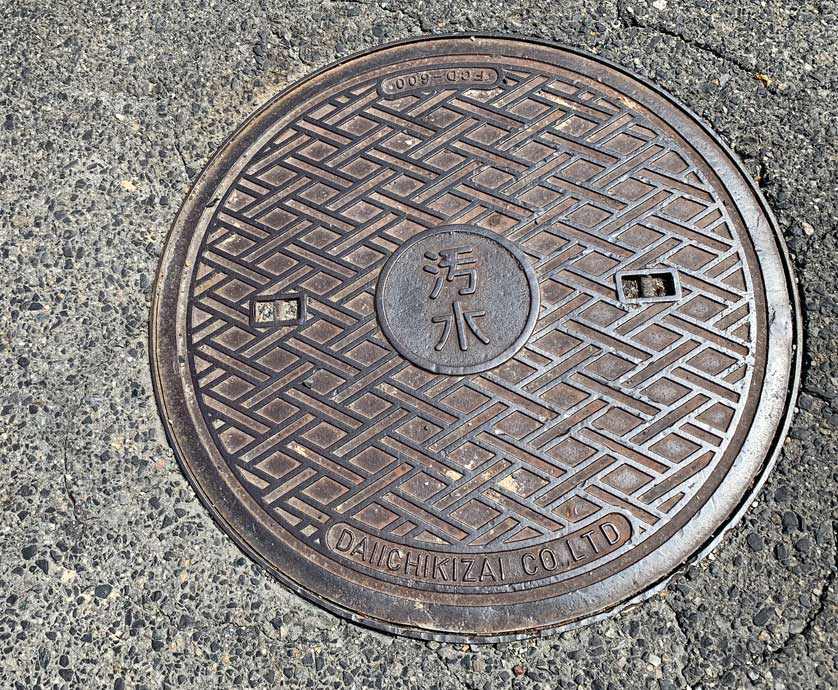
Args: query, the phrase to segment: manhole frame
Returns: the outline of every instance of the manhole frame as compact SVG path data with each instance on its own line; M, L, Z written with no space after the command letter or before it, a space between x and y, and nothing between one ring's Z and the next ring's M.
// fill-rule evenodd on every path
M216 522L251 559L300 596L342 617L375 629L421 639L451 642L490 643L545 636L599 621L656 594L685 566L704 558L739 521L763 485L776 462L791 423L800 380L803 338L799 297L787 248L770 207L738 158L701 118L677 99L631 71L609 61L572 47L541 39L493 33L469 33L423 36L385 44L341 58L283 89L248 117L229 135L207 163L184 198L165 240L155 279L149 321L149 354L154 392L169 442L187 479ZM221 162L238 159L236 149L244 149L250 143L245 136L234 146L237 136L293 91L309 86L322 75L346 63L384 50L451 39L460 40L482 39L520 42L560 50L613 71L637 82L678 111L706 138L706 143L715 147L749 190L769 227L749 228L752 240L757 244L756 231L762 233L764 242L773 240L789 300L788 333L783 351L788 357L788 382L784 397L774 399L770 417L776 415L778 421L765 453L757 460L751 486L745 489L735 507L720 518L710 518L718 525L708 538L697 539L695 532L707 532L690 524L699 514L706 519L706 502L682 529L685 540L698 544L686 549L688 553L681 565L675 565L635 593L592 614L583 614L560 624L487 635L447 632L400 624L361 614L307 587L278 569L254 547L231 521L237 507L228 503L215 485L202 482L189 465L188 455L205 452L203 446L192 437L187 444L176 435L174 419L189 420L188 404L166 378L184 364L177 361L178 327L167 330L157 321L178 299L180 280L167 282L171 265L181 271L186 264L174 260L186 255L193 238L183 233L183 228L192 226L205 213L212 213L214 202L211 195L218 177L230 168ZM765 372L767 378L771 364L769 354ZM317 576L317 567L310 566L312 576ZM767 268L759 263L765 277ZM746 451L742 448L734 462ZM642 559L630 567L644 564ZM601 585L612 582L608 577Z

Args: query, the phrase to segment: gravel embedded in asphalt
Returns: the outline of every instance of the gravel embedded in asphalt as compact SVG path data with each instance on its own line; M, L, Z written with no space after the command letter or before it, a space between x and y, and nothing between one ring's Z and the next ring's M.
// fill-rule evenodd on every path
M838 218L838 3L624 1L512 2L220 2L197 4L150 2L24 3L13 0L0 6L0 253L4 298L0 304L0 470L3 514L0 523L0 687L23 688L487 688L833 688L838 682L835 516L838 473ZM247 115L279 89L332 60L383 42L426 32L495 31L543 37L592 51L658 83L703 117L740 156L776 214L799 278L805 325L803 395L785 448L758 498L711 556L686 569L661 593L604 622L543 640L472 647L425 643L377 634L331 616L293 595L258 569L212 522L177 467L158 418L148 371L147 324L151 284L166 232L189 185L211 154Z

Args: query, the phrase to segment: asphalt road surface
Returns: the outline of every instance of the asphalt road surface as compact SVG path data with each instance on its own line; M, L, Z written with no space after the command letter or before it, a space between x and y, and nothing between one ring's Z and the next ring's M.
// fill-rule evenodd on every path
M0 2L0 612L0 688L418 688L648 689L705 688L828 689L838 686L838 634L835 521L838 468L838 173L838 2L727 1L413 2L304 1L130 2ZM151 282L169 225L196 174L227 135L254 109L284 86L337 58L394 39L433 32L494 31L542 37L585 49L631 69L674 94L708 122L739 155L771 204L794 260L804 308L804 369L798 411L778 464L750 510L709 558L684 568L664 591L604 622L543 640L470 647L420 642L374 633L325 613L285 590L245 557L202 508L174 459L157 415L148 368L147 331Z

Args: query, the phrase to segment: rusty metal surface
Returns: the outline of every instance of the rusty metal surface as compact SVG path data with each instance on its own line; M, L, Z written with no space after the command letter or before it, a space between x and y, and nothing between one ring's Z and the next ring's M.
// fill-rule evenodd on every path
M491 231L474 226L452 224L420 233L401 245L382 268L376 284L376 308L379 326L393 347L408 361L434 373L461 375L489 370L507 361L522 348L532 334L539 312L540 293L537 278L525 254L514 245Z
M796 380L794 285L769 210L725 148L682 107L617 67L551 44L491 37L445 37L388 46L327 68L276 97L232 136L206 169L179 213L160 266L152 322L152 360L160 409L183 468L217 519L245 550L298 592L347 617L379 628L421 637L478 641L541 634L606 613L658 586L677 566L707 547L738 512L770 463L786 427Z

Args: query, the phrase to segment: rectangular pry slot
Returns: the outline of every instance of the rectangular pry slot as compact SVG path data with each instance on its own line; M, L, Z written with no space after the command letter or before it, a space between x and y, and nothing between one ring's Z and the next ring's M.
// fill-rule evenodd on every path
M259 328L298 325L304 323L306 307L305 295L296 293L267 297L258 297L251 300L250 319L251 325Z
M677 271L673 269L647 269L639 271L621 271L616 274L616 283L619 301L626 303L637 303L667 301L678 301L681 297L681 289Z

